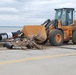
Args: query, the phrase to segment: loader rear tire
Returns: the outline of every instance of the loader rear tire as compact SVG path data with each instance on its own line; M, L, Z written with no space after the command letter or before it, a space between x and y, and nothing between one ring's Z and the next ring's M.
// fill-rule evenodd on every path
M64 37L64 35L62 31L57 29L55 30L54 30L50 33L49 38L49 40L50 44L54 46L58 46L62 45Z
M74 31L72 36L72 40L73 44L76 44L76 31Z

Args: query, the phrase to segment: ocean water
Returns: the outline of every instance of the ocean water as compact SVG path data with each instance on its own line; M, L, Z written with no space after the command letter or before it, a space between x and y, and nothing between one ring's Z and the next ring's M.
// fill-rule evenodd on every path
M20 30L22 30L23 27L13 26L0 26L0 33L13 32Z

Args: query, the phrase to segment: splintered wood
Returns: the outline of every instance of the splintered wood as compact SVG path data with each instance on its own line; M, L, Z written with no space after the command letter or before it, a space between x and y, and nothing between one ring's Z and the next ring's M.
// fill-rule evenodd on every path
M40 49L41 50L46 48L44 46L39 44L39 41L43 41L41 40L42 38L39 40L39 38L42 34L39 33L38 35L32 35L30 36L29 34L29 37L25 37L24 34L25 33L21 33L17 35L12 39L11 38L11 42L8 43L7 41L4 45L4 47L7 47L9 49L25 49L23 50L28 49Z
M17 47L21 47L21 49L28 49L26 48L31 49L45 49L45 47L36 43L36 40L35 42L34 37L30 37L30 38L25 39L27 38L19 38L21 39L15 38L19 40L15 41L15 40L11 42L11 44Z

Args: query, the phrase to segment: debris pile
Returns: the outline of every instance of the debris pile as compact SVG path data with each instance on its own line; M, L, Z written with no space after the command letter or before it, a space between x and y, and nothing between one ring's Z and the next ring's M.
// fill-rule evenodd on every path
M13 40L12 38L10 42L5 42L3 46L3 47L7 47L9 49L21 49L25 50L26 49L44 49L44 46L37 44L36 37L37 36L32 36L28 38L24 37L24 32L23 34L22 32L14 36Z

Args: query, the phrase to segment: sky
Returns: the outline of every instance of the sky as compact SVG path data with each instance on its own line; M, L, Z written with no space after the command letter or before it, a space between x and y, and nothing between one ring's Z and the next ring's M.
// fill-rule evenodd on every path
M0 0L0 26L17 26L32 25L41 25L45 20L49 19L53 20L51 19L54 19L55 13L54 9L57 8L64 8L62 7L69 8L67 7L71 8L75 8L76 10L76 0Z

